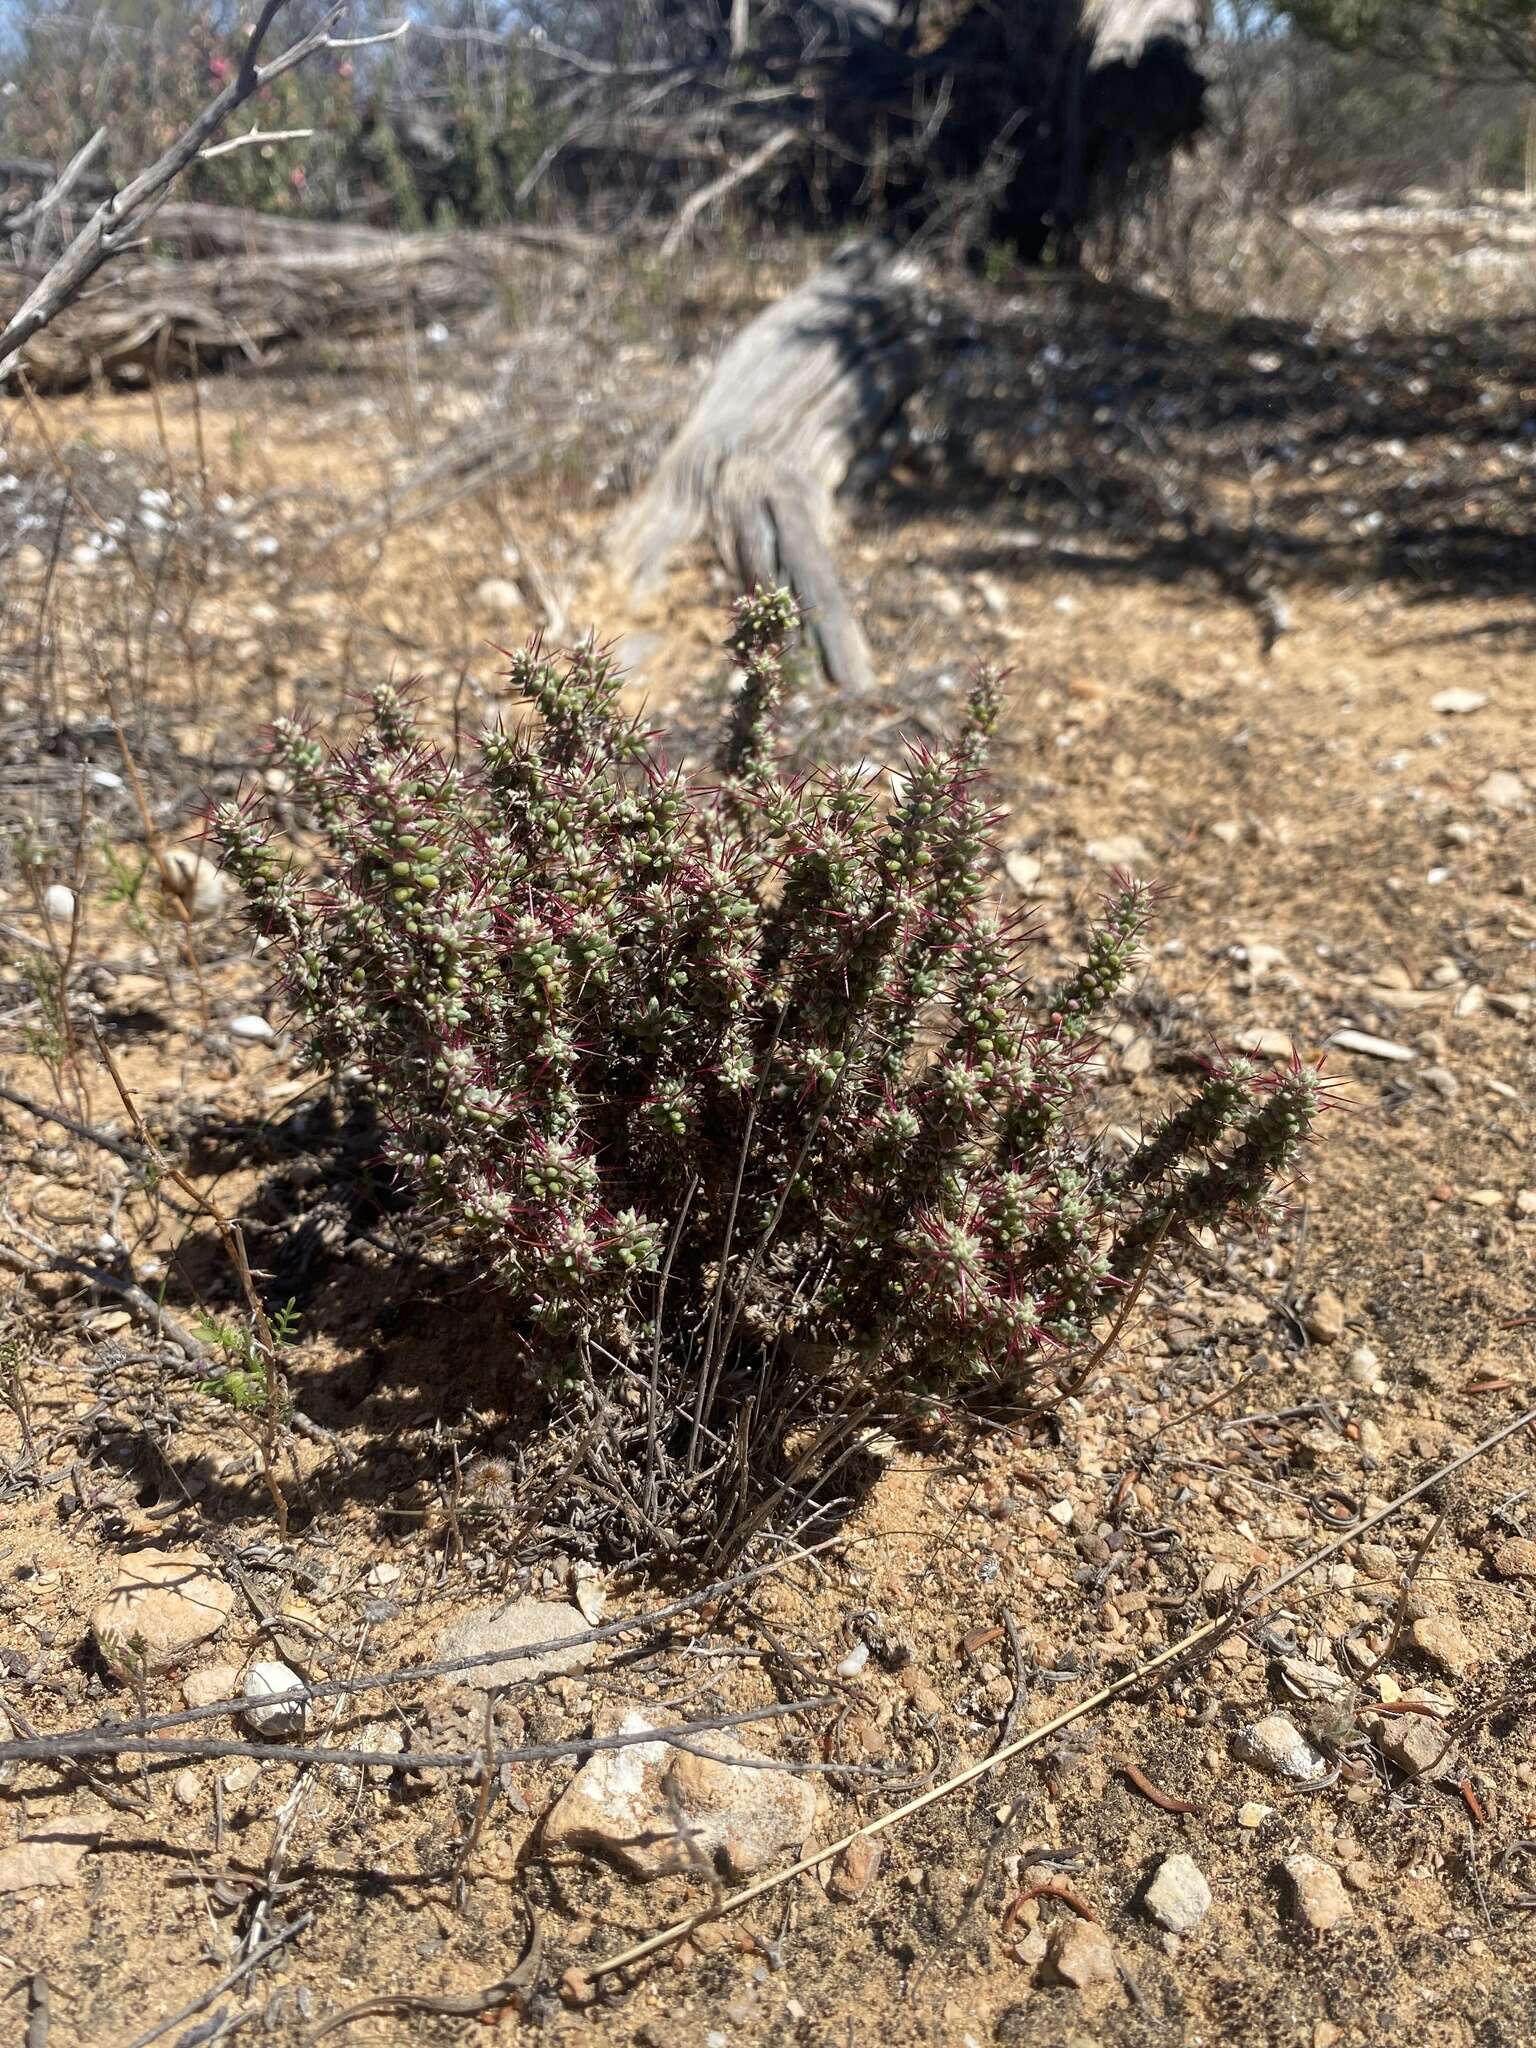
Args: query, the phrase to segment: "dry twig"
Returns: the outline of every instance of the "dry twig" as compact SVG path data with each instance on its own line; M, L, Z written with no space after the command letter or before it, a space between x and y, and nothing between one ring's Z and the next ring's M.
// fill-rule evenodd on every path
M1531 1408L1411 1489L1243 1599L1241 1607L1208 1622L1056 1716L904 1803L810 1854L729 1894L714 1909L671 1924L590 1970L591 1980L623 1972L690 1935L704 1920L736 1911L842 1854L859 1839L885 1833L930 1806L973 1783L1132 1690L1208 1654L1230 1630L1235 1619L1300 1579L1449 1477L1536 1422L1536 1408Z
M344 0L330 7L317 27L269 62L259 62L265 39L288 0L264 0L239 64L224 88L152 164L100 205L0 331L0 381L17 367L27 343L81 293L93 274L132 243L179 176L201 155L234 111L251 98L318 52L389 40L405 32L406 23L385 35L356 39L335 38L329 33L344 12Z

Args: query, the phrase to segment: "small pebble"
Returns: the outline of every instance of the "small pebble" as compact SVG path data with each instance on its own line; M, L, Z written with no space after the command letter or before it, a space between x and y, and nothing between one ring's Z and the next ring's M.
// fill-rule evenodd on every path
M1380 1361L1378 1355L1370 1345L1362 1344L1352 1349L1348 1362L1348 1376L1353 1383L1370 1388L1374 1386L1380 1376Z
M1426 1615L1414 1621L1411 1634L1414 1647L1431 1662L1452 1676L1461 1677L1473 1671L1481 1660L1479 1651L1456 1619L1449 1616Z
M485 614L496 616L517 614L524 609L522 592L516 583L506 578L489 577L478 584L473 594L476 606Z
M198 1803L202 1795L201 1783L196 1773L189 1768L184 1768L175 1775L172 1784L173 1795L182 1806L190 1808Z
M1049 1972L1058 1981L1082 1990L1119 1982L1113 1948L1103 1928L1095 1923L1075 1918L1056 1927L1049 1937L1046 1960Z
M855 1901L863 1895L878 1873L883 1853L883 1843L861 1834L847 1848L838 1859L828 1883L828 1890L836 1897L846 1902Z
M1294 1916L1310 1931L1322 1936L1353 1918L1353 1908L1337 1870L1317 1856L1302 1851L1287 1858L1283 1866L1291 1887Z
M284 1738L302 1734L306 1725L307 1707L303 1700L280 1700L265 1704L272 1696L301 1688L304 1682L298 1674L281 1661L265 1660L251 1665L246 1671L243 1688L246 1701L242 1717L254 1731L271 1738Z
M228 1026L231 1036L246 1042L270 1042L276 1038L276 1031L266 1019L254 1013L245 1013L231 1019Z
M1397 1042L1347 1027L1333 1033L1327 1042L1336 1048L1387 1062L1412 1062L1417 1056L1414 1050Z
M1459 716L1469 715L1483 708L1489 701L1484 693L1464 687L1453 687L1440 691L1430 699L1430 708L1440 715Z
M1365 1724L1379 1752L1408 1778L1436 1779L1446 1775L1452 1768L1453 1746L1444 1727L1434 1720L1418 1714L1395 1714L1390 1716L1368 1717Z
M1333 1289L1324 1287L1315 1294L1302 1316L1303 1325L1310 1339L1318 1345L1333 1345L1344 1334L1347 1317L1344 1303Z
M1484 804L1496 811L1511 811L1519 808L1524 801L1526 793L1525 785L1520 775L1508 770L1497 770L1488 776L1478 787L1477 794Z
M1234 1751L1239 1759L1270 1775L1303 1783L1312 1782L1328 1774L1326 1762L1285 1715L1274 1714L1242 1729L1234 1739Z
M1202 1871L1190 1856L1181 1853L1168 1856L1160 1866L1146 1892L1144 1902L1150 1915L1172 1934L1187 1934L1200 1924L1213 1903L1211 1889Z
M182 1682L182 1696L187 1708L200 1708L237 1696L241 1690L238 1669L232 1665L217 1663L189 1672Z
M158 878L162 898L173 897L179 900L193 920L208 920L217 916L225 903L228 887L225 876L215 862L189 848L178 847L166 850L163 859L163 871Z
M857 1678L863 1670L869 1659L870 1652L867 1644L861 1641L836 1665L836 1672L839 1677L849 1680Z

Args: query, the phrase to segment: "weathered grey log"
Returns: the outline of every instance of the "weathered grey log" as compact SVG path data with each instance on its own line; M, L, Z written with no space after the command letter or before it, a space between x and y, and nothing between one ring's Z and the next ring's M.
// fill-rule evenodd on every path
M158 209L148 233L156 252L194 259L222 256L272 256L284 261L309 254L322 258L373 255L383 260L401 246L416 247L421 238L356 222L315 220L200 202L172 202ZM575 228L527 224L506 225L477 233L458 233L452 243L461 252L479 247L492 254L503 244L577 252L597 250L596 238Z
M809 628L831 681L857 688L874 678L867 642L844 589L833 554L836 495L850 469L933 373L937 357L955 338L929 308L916 261L882 241L850 244L794 291L755 318L727 347L647 486L616 524L609 541L613 559L638 592L655 586L678 548L705 532L742 586L789 584L807 610Z
M65 309L17 352L35 390L54 393L97 381L132 381L236 362L259 363L274 349L305 336L356 337L398 327L403 316L420 323L490 306L498 293L490 245L482 238L422 235L319 247L301 237L286 257L273 251L254 258L225 257L190 263L147 263L123 270L89 297ZM0 264L0 306L21 293L25 281Z

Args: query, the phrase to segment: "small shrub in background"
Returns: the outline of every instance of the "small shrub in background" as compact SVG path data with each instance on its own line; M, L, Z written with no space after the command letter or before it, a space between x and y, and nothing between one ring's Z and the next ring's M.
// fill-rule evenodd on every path
M741 680L713 782L690 784L619 711L616 668L594 644L553 659L535 646L514 660L510 680L535 715L524 729L488 732L463 766L424 737L393 687L378 690L358 743L335 752L296 723L278 728L277 756L322 845L306 869L277 854L258 800L218 810L214 826L256 929L272 947L314 1063L367 1088L401 1180L475 1251L515 1308L536 1366L575 1395L585 1446L577 1475L643 1543L727 1549L851 1456L861 1433L904 1401L1051 1400L1086 1360L1096 1325L1188 1232L1263 1222L1319 1108L1315 1073L1225 1060L1123 1160L1099 1152L1086 1111L1084 1072L1094 1029L1126 983L1149 906L1144 885L1120 882L1066 984L1028 997L1022 979L1023 931L990 900L989 819L981 779L998 710L997 679L982 675L953 749L912 752L891 798L860 773L790 774L774 752L775 713L796 618L787 595L761 593L739 605L730 646Z

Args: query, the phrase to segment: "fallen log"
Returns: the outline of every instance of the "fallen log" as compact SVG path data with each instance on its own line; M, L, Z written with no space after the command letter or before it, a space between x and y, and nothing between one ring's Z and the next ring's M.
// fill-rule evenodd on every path
M409 249L428 239L358 222L319 220L200 202L174 202L159 208L149 232L156 252L191 260L219 256L271 256L283 260L305 254L321 257L372 254L383 260L402 247ZM575 228L518 223L449 237L439 232L429 238L440 246L450 241L467 263L480 251L492 263L498 250L509 245L586 252L596 247L596 237Z
M64 310L22 349L19 361L34 389L53 394L98 381L126 383L240 362L261 364L280 346L321 333L329 339L355 339L407 322L419 325L492 306L497 290L495 268L479 238L425 235L310 244L302 235L286 254L274 250L253 258L220 257L192 263L153 262L120 271L94 293ZM22 274L0 266L0 306L20 300L27 285Z
M610 556L637 594L657 585L676 550L705 531L743 587L789 584L807 611L811 634L830 680L856 689L874 680L868 644L842 584L833 553L836 496L854 464L874 443L958 340L955 328L938 320L927 302L917 262L883 241L850 244L794 291L757 316L727 347L644 491L625 511L610 534Z

